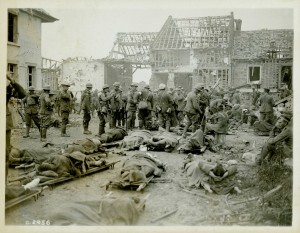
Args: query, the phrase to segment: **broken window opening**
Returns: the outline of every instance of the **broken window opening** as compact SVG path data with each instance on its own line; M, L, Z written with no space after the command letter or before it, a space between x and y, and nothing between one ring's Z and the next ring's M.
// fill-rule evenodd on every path
M261 67L259 66L249 66L248 75L248 82L256 82L256 83L260 82L261 76Z

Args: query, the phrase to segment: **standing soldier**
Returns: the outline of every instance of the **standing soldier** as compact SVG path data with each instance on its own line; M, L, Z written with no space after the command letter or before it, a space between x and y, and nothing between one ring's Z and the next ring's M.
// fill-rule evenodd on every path
M259 110L260 114L260 121L263 121L268 123L273 124L274 117L273 112L273 108L275 104L274 101L273 97L270 95L269 94L269 90L268 88L264 88L264 93L258 100L259 106L260 106Z
M118 122L118 125L122 125L120 123L121 119L121 115L120 111L122 104L122 92L120 89L120 83L118 82L116 82L113 84L114 88L111 93L112 97L110 101L110 105L112 113L111 114L111 128L115 128Z
M164 128L168 131L170 131L171 119L171 114L173 102L170 95L167 93L165 84L161 83L159 86L159 90L157 98L157 102L156 109L158 110L158 114L159 126Z
M105 134L105 125L109 120L110 109L110 105L109 103L113 96L113 94L111 93L109 93L109 87L106 83L102 88L102 92L99 96L99 107L98 111L99 123L99 127L98 136L101 136L104 132Z
M92 132L88 130L90 119L91 121L91 108L92 102L91 91L93 86L91 83L87 83L86 86L86 88L82 94L81 99L81 105L80 110L82 109L84 114L83 115L83 122L84 134L91 134ZM80 114L80 111L79 112Z
M139 129L143 129L144 127L147 129L151 129L152 123L152 117L151 113L153 108L153 95L150 89L150 85L146 85L142 91L141 90L140 100L138 108L138 115L139 125Z
M16 82L11 73L8 72L6 75L6 160L5 179L5 183L7 183L7 179L9 164L9 156L11 149L11 131L13 128L13 124L12 115L9 109L9 102L12 97L20 99L23 99L26 95L26 93L22 86Z
M127 98L126 93L125 95L121 89L120 90L121 94L121 98L120 113L120 121L118 125L118 126L122 126L125 130L126 118L126 111L125 111L127 103Z
M258 90L253 87L252 90L253 90L252 95L252 105L255 106L257 105L257 101L260 95L261 94L257 91Z
M29 92L23 100L23 102L25 106L25 114L26 130L26 134L22 137L24 138L28 138L29 136L30 128L32 124L32 119L40 132L40 120L38 116L39 106L38 100L39 96L38 95L34 93L35 89L33 86L30 86L28 90Z
M186 104L186 100L181 89L177 88L176 89L176 95L174 100L176 104L176 113L179 126L183 121L184 117L184 116L183 112Z
M47 141L46 140L47 129L49 128L52 122L51 123L51 118L53 111L53 105L54 105L50 98L49 94L50 92L50 87L51 86L47 85L43 88L43 92L40 97L40 112L39 110L40 116L40 127L41 127L40 131L41 139L39 139L43 142Z
M210 103L210 99L209 95L204 89L205 84L204 83L200 83L198 84L200 88L200 93L198 94L199 98L199 102L201 111L202 113L200 115L200 125L202 129L202 131L204 131L206 122L205 113L206 110ZM224 94L221 95L224 96ZM223 92L223 89L222 90Z
M187 133L189 127L192 125L192 132L195 132L199 125L201 118L200 120L200 115L202 116L204 113L201 108L200 105L199 99L199 95L202 89L202 84L199 84L194 87L194 91L191 91L187 96L187 101L185 109L186 114L188 121L184 129L183 133L183 137L186 137L186 131Z
M70 85L66 83L62 83L61 86L62 86L62 90L60 91L58 95L58 99L60 107L62 121L61 128L61 137L69 137L71 136L66 133L66 129L68 122L69 124L69 115L71 111L71 106L72 96L70 92L68 89Z
M139 92L138 94L137 89L138 85L136 83L132 83L131 86L128 96L126 109L127 113L127 130L131 130L135 127L135 123L137 107L139 100Z
M241 104L241 102L239 90L236 90L233 95L232 98L231 102L233 105L236 104Z

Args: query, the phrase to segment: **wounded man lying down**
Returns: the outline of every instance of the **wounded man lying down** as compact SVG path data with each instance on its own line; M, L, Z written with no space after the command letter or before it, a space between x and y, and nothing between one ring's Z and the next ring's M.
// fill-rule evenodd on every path
M111 185L114 187L124 188L132 186L130 185L139 186L136 191L140 191L148 184L148 178L152 176L156 176L160 177L163 171L165 171L165 164L164 164L149 154L143 154L139 153L132 156L125 160L122 166L121 174L113 180L105 184L107 189Z
M98 225L133 225L137 224L139 217L145 209L145 204L147 197L142 199L135 197L105 197L100 200L88 200L81 202L76 202L66 203L59 207L51 213L49 218L52 225L83 225L87 226Z
M210 193L215 193L223 195L230 193L234 191L238 193L241 192L237 186L233 176L237 171L236 161L232 160L227 162L227 164L221 164L219 161L215 164L210 163L202 159L199 159L192 161L190 153L184 165L184 167L189 184L190 187L198 187L196 188L202 187Z

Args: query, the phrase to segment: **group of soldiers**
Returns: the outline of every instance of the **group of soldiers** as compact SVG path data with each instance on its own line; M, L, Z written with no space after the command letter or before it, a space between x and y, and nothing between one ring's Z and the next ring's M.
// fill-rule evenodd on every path
M78 113L83 112L83 134L89 134L93 133L89 129L89 125L92 113L96 110L99 120L98 137L105 133L105 129L109 124L109 128L122 127L128 131L135 129L136 117L138 118L138 128L149 130L157 129L159 126L169 131L171 127L183 127L182 137L186 137L187 133L190 128L194 133L198 128L205 132L212 130L221 134L230 125L232 126L246 123L250 126L254 125L259 132L261 126L261 122L267 123L271 126L275 124L273 111L274 103L274 99L269 93L269 89L266 88L262 94L253 88L251 103L247 106L242 103L241 96L238 90L230 91L224 91L221 87L217 90L214 88L206 88L204 83L199 83L193 87L192 91L188 93L181 87L171 88L168 89L165 84L161 83L157 90L151 91L149 84L139 91L137 89L137 83L131 83L128 93L123 93L119 82L115 82L111 87L105 83L100 92L92 90L94 86L90 83L86 83L86 89L82 92L80 104L80 109ZM61 83L61 89L54 98L50 90L50 86L44 86L42 92L39 96L32 86L28 88L28 92L23 100L25 111L26 132L24 138L28 138L32 122L34 122L40 132L41 137L41 141L46 141L47 130L53 123L52 116L56 107L61 118L61 137L69 137L66 131L69 120L69 116L74 107L74 96L69 89L70 85L67 83ZM284 94L291 94L284 90L279 96L284 98ZM254 111L259 111L259 118L254 113Z
M152 91L148 84L140 91L137 90L138 86L136 82L131 84L128 93L123 93L119 82L115 82L111 87L105 83L101 92L96 91L92 92L93 86L90 82L86 84L86 89L82 92L79 112L83 111L83 134L91 134L89 127L92 112L96 110L99 120L98 136L102 135L109 124L109 128L122 127L128 131L132 130L136 128L136 115L138 119L138 128L141 129L151 130L158 129L158 125L170 132L171 127L183 127L182 137L186 137L189 129L194 132L200 128L205 134L211 131L218 133L226 133L229 127L246 123L258 131L268 129L268 133L276 124L276 119L273 108L275 105L273 97L269 94L269 89L265 88L263 93L258 92L257 89L253 88L251 103L247 106L242 103L241 96L238 90L230 91L224 91L221 87L217 90L214 88L206 88L204 83L199 83L193 87L192 91L188 93L181 87L171 88L168 89L165 84L161 83L157 90ZM50 90L50 86L44 86L41 94L37 94L34 86L29 86L28 93L7 74L7 105L11 97L21 99L24 104L25 112L26 132L23 138L28 138L31 126L33 121L39 130L41 141L46 141L47 134L47 130L53 123L52 116L56 107L59 111L61 118L61 137L69 137L70 135L66 132L69 121L69 116L73 109L74 101L75 97L69 89L70 85L67 83L61 83L61 89L56 96ZM8 140L10 139L11 121L9 111L7 109L8 115L6 131ZM279 98L283 98L292 94L288 89L284 88L280 92ZM256 115L254 112L260 112ZM9 141L6 145L10 145Z
M71 104L72 104L73 94L68 90L70 85L67 83L61 83L61 89L55 99L53 93L51 93L49 85L44 86L41 94L39 95L35 92L35 88L32 86L28 87L28 92L23 101L25 112L26 133L23 137L28 139L32 121L40 131L40 137L42 142L46 141L47 134L47 130L53 123L52 115L53 115L55 104L59 103L59 114L61 117L61 137L69 137L66 131L67 125L69 122L69 115L72 109Z

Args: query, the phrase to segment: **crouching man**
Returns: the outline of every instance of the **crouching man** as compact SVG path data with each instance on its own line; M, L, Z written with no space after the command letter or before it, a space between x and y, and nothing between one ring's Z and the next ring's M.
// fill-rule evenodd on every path
M288 112L284 112L278 119L276 123L274 128L272 129L270 133L270 137L266 142L263 147L259 158L258 159L258 164L261 165L264 160L267 160L271 158L278 149L280 147L284 148L282 150L284 154L283 156L288 157L292 156L293 131L292 130L293 125L292 118L292 114Z

